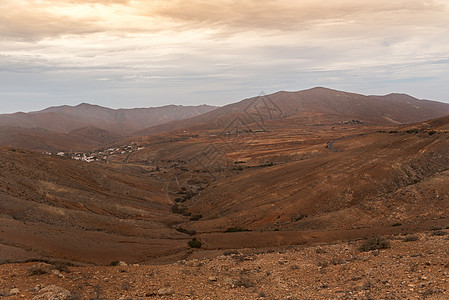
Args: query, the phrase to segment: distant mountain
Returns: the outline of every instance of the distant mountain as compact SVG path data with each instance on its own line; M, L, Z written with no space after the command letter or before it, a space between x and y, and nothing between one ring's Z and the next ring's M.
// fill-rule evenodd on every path
M120 135L126 135L132 132L171 121L190 118L216 109L216 107L207 105L189 106L172 105L153 108L114 109L83 103L76 106L63 106L51 107L38 112L6 114L0 115L0 126L4 126L28 128L39 128L58 133L64 133L85 127L94 127L108 131Z
M318 87L307 90L295 92L279 92L269 95L246 99L239 102L222 107L212 111L189 119L174 121L148 128L134 133L133 135L150 135L180 129L214 129L225 128L230 125L233 121L238 120L245 124L259 124L272 120L285 120L301 124L327 124L354 120L373 125L383 125L404 124L418 122L449 115L449 104L434 101L420 100L405 94L391 94L384 96L368 96Z

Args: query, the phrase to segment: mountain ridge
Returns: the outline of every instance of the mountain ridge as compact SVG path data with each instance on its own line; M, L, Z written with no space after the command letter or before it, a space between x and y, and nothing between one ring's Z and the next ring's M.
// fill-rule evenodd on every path
M64 105L60 106L53 106L42 110L27 113L19 112L11 114L0 114L0 126L7 126L27 128L42 128L59 133L69 132L81 128L91 126L106 130L121 135L126 135L131 132L151 126L164 123L168 121L188 118L216 109L216 107L207 105L190 106L174 105L168 105L159 107L124 109L113 109L97 105L86 103L81 103L75 106Z
M144 129L133 133L133 136L146 135L152 135L187 128L194 130L201 128L210 129L217 129L225 127L236 118L240 118L247 124L253 123L259 119L267 120L294 119L299 122L314 119L319 124L330 120L337 123L355 118L370 124L379 125L386 125L414 123L449 115L449 104L430 100L421 100L406 94L393 93L382 96L372 95L368 96L360 94L341 91L320 87L294 92L280 91L272 94L249 98L219 108L215 110L189 119L173 121Z

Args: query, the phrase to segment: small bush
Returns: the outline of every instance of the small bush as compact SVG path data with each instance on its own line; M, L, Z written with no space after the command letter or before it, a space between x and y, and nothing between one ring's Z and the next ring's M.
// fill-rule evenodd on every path
M440 230L436 230L438 231L433 231L431 235L432 236L444 236L448 234L447 232Z
M235 250L227 250L223 252L223 255L227 256L234 255L239 255L240 253L239 251Z
M173 213L180 214L184 216L189 216L192 214L188 211L187 207L180 205L174 204L176 205L173 205L171 210L172 212Z
M197 240L198 239L194 238L192 240L188 242L188 245L192 248L201 248L202 244L202 242Z
M295 222L296 222L300 221L306 217L306 215L301 215L303 214L300 215L295 218Z
M339 259L335 258L332 258L329 262L329 264L334 265L339 265L344 263L345 261L341 259L337 258Z
M403 242L410 242L419 240L419 237L415 235L410 235L412 236L408 236L403 239Z
M390 242L382 237L378 236L374 235L376 236L371 236L365 239L359 248L359 251L366 252L375 250L386 249L390 248Z
M48 272L48 271L44 266L40 265L34 265L28 269L29 273L29 276L33 276L47 274Z
M224 231L226 232L224 233L240 232L250 231L251 230L245 229L244 229L237 227L230 227Z
M329 266L329 263L326 261L318 261L317 264L318 267L325 268Z
M254 287L255 284L251 280L247 278L241 277L241 278L235 281L235 286L239 287L243 287L247 288Z
M176 231L190 235L195 235L196 233L196 231L194 230L188 230L184 228L180 227L175 229L178 230Z
M61 261L54 261L50 263L53 265L53 268L61 272L71 273L70 272L69 266L71 266L73 265L67 262Z
M200 220L203 216L201 215L194 215L190 217L190 221L196 221Z
M419 130L415 128L413 129L406 130L406 133L409 134L415 134L419 132Z

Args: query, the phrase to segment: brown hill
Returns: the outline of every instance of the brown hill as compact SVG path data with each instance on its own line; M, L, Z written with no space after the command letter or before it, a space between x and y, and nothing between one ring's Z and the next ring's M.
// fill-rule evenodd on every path
M215 107L206 105L194 106L181 106L171 105L162 107L150 108L122 109L112 109L85 103L75 106L66 106L52 107L41 111L28 113L17 113L0 115L0 126L10 126L28 128L42 128L53 132L64 133L77 129L90 126L102 129L122 135L138 130L152 126L175 120L190 118L217 108Z
M371 233L392 233L392 224L399 224L399 230L410 232L430 229L429 222L440 222L445 226L449 226L449 191L446 184L449 177L449 132L438 129L449 127L449 118L446 117L408 126L381 127L347 123L316 126L312 124L298 126L295 119L282 119L283 128L275 126L268 132L248 132L242 131L224 136L197 131L179 133L175 139L169 135L149 138L147 148L130 156L130 162L141 162L146 160L162 164L161 158L169 160L179 170L189 170L187 174L177 176L177 182L188 188L194 174L208 174L207 187L196 196L178 204L193 214L203 216L199 221L180 224L185 228L202 233L200 237L211 249L239 247L266 247L279 244L304 243L326 239L356 238ZM228 228L253 230L240 235L224 233ZM293 125L285 126L289 120Z
M205 216L202 220L194 225L193 229L207 231L219 231L231 226L258 230L349 230L358 228L390 226L395 223L408 224L418 224L427 220L445 218L449 212L449 190L445 183L449 178L449 136L448 132L408 131L383 131L349 137L335 142L333 146L339 152L333 152L317 144L314 155L310 147L298 145L296 153L301 153L300 148L307 149L299 160L294 159L262 168L243 168L240 173L215 182L197 198L187 203L193 213ZM238 161L249 161L258 150L254 145L239 152ZM274 154L263 156L258 160L270 160ZM256 145L258 140L251 139L251 143Z
M142 261L184 252L188 235L180 233L171 228L171 224L179 222L181 216L170 213L171 202L164 190L164 183L148 176L150 172L145 167L130 167L118 165L103 165L86 163L9 148L0 148L0 250L2 261L9 259L13 260L31 258L54 257L76 261L108 264L114 260Z
M51 153L62 151L87 151L94 150L104 145L93 137L75 135L67 133L56 133L40 128L26 128L14 127L0 126L0 145L10 147L30 150L40 152L53 152Z
M53 132L40 128L27 128L0 126L0 145L4 146L29 150L40 152L49 152L53 153L61 151L90 151L111 145L116 141L120 140L123 136L109 132L105 130L93 127L85 127L66 133L59 133Z
M69 134L75 136L79 138L83 138L93 140L98 143L98 146L105 146L110 145L122 138L123 138L121 135L113 133L103 129L97 128L92 126L88 126L71 131Z
M404 94L391 94L384 96L367 96L339 91L319 87L297 92L278 92L274 94L247 99L186 120L170 122L133 133L136 136L150 135L180 129L198 130L223 129L229 127L237 120L241 123L247 124L253 129L270 126L268 120L276 120L293 119L299 124L337 124L341 122L357 120L366 124L384 125L401 124L420 122L449 114L449 104L425 100L420 100ZM287 124L293 122L289 120Z

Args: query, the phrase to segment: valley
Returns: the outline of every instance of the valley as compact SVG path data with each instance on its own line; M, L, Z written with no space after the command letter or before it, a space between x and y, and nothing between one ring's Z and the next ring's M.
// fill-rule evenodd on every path
M342 114L316 112L311 109L290 115L279 113L286 102L271 98L263 100L257 99L242 114L222 107L226 113L205 123L208 114L218 114L216 110L187 120L171 122L148 129L158 134L105 138L100 147L78 151L40 152L10 147L0 147L0 244L1 262L6 269L12 263L61 262L82 268L89 266L99 269L121 261L127 264L176 266L180 261L214 260L228 250L253 254L268 248L273 251L293 247L293 256L309 249L356 243L372 235L393 237L422 234L436 228L449 228L449 192L447 182L449 175L449 118L444 116L424 121L416 117L414 122L391 122L382 117L369 119L358 113ZM92 129L77 132L99 132ZM219 125L224 120L231 120L225 125ZM179 128L179 122L187 126Z

